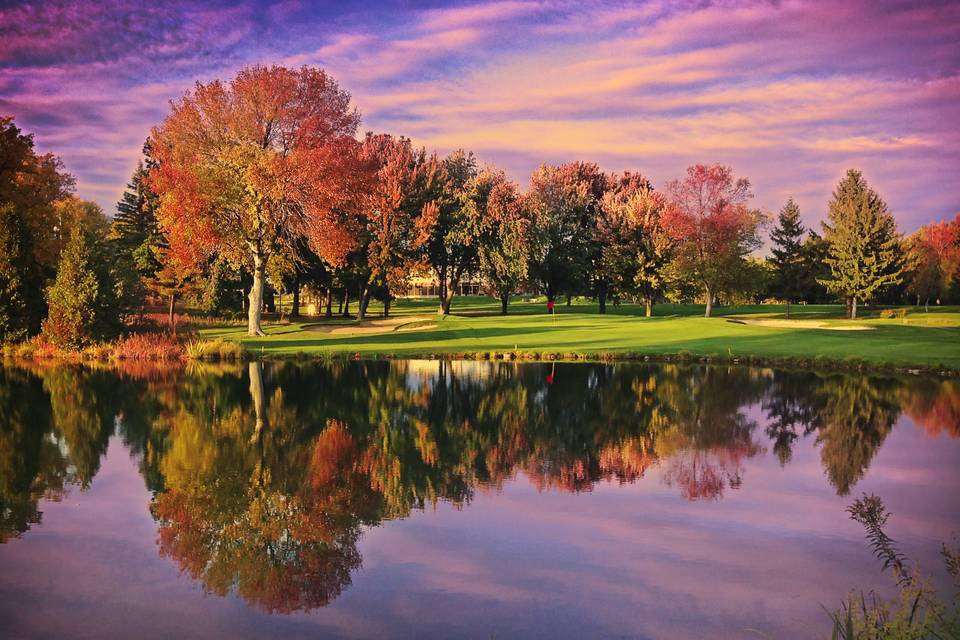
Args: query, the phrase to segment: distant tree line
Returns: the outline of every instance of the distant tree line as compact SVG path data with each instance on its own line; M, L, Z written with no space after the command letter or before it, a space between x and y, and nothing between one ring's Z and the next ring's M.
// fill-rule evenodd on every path
M473 154L459 149L445 157L415 147L408 138L373 133L357 138L360 117L346 92L321 69L253 66L242 70L232 81L198 84L172 105L170 115L151 132L141 161L111 221L97 206L73 196L74 181L55 156L35 153L32 136L23 134L8 117L0 122L0 341L20 341L43 330L56 345L74 347L109 338L140 315L148 298L165 301L172 321L178 299L215 314L246 313L250 335L261 334L261 313L275 309L274 293L292 295L292 316L300 315L301 291L309 290L322 300L323 313L366 316L371 299L381 301L385 315L415 274L432 274L438 284L438 312L448 315L455 292L466 279L479 279L507 314L511 296L523 292L543 293L551 301L589 295L602 312L622 300L643 301L650 316L654 302L695 300L705 303L708 317L716 303L774 300L790 303L844 301L852 318L860 305L879 302L954 302L959 301L960 219L928 225L909 238L902 237L886 204L857 170L848 171L834 192L820 234L804 227L798 206L790 199L782 209L771 232L772 256L756 257L768 219L751 204L751 184L723 165L695 165L659 190L638 172L608 173L588 161L538 167L524 192L499 169L480 165Z

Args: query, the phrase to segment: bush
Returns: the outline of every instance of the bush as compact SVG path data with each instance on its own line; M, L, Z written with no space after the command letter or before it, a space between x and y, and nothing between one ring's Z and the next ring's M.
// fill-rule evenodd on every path
M891 318L903 319L907 317L908 313L908 309L904 308L898 308L896 309L890 308L884 309L880 312L880 317L884 319L893 319Z
M180 360L184 355L184 347L173 335L166 333L137 333L118 340L114 345L112 354L113 358L121 360L148 360L167 361Z

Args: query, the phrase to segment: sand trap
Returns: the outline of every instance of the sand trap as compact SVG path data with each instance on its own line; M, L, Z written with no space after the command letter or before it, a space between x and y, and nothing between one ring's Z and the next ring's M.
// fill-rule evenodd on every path
M796 329L815 329L835 331L865 331L874 330L874 327L863 325L833 325L824 321L814 320L761 319L728 319L728 321L746 325Z
M412 331L435 328L437 324L424 324L407 327L403 326L432 319L428 317L421 317L403 316L401 317L378 318L350 324L316 324L306 325L302 328L306 331L325 333L333 335L341 335L352 334L357 335L386 333L394 331Z

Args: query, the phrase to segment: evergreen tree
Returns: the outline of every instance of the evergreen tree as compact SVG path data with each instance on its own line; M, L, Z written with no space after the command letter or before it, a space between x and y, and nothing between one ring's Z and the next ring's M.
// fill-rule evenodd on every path
M826 262L830 268L830 276L819 281L832 293L841 296L848 302L849 317L856 318L858 301L869 301L885 288L902 282L904 269L903 253L895 222L884 201L867 183L860 171L851 169L837 186L829 205L828 222L823 222L824 236L829 246Z
M805 268L802 237L806 231L800 219L800 210L796 203L790 198L779 214L776 226L771 233L773 243L771 264L775 270L771 289L774 294L786 301L786 317L789 318L790 303L802 296L801 283L802 275Z
M116 334L120 323L109 251L102 237L93 225L84 222L74 226L61 256L56 279L47 294L49 313L43 324L43 331L55 345L65 348L78 349L96 341L110 338Z
M0 342L23 340L39 331L45 308L43 298L40 292L42 288L42 270L34 255L30 231L22 217L11 204L0 208Z
M800 273L799 291L801 299L809 303L821 304L830 301L829 294L820 280L827 278L830 274L829 267L825 262L829 248L828 243L818 234L810 228L801 249L803 267Z

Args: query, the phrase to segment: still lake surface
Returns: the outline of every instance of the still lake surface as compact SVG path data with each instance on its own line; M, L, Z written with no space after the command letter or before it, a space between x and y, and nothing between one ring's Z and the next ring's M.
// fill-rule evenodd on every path
M363 361L308 364L205 365L177 371L137 366L116 370L61 366L0 369L0 638L210 637L519 637L794 638L829 637L828 615L853 588L891 594L892 586L844 509L864 492L880 495L893 515L887 530L926 571L945 582L938 548L960 531L960 381L703 366L414 361Z

